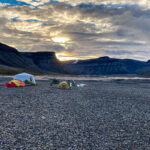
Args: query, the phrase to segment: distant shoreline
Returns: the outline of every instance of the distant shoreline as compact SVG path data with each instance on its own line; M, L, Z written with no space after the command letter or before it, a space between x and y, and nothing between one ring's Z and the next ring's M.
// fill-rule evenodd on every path
M103 80L101 81L116 80L150 80L150 77L146 77L134 76L113 76L115 75L111 76L81 76L81 75L79 76L75 75L77 76L73 75L75 76L65 75L35 75L35 79L38 80L48 80L52 79L67 80L82 80L89 81L87 80L96 81L94 80L99 81ZM13 75L0 75L0 78L13 78Z

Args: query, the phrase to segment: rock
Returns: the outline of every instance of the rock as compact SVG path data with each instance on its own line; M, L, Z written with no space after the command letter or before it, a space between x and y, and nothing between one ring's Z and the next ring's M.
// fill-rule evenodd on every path
M60 73L64 74L67 73L63 66L57 59L55 55L55 52L21 52L17 51L17 49L10 47L4 44L0 43L0 72L1 74L4 73L12 74L13 71L14 75L16 73L24 72L24 71L28 72L39 73ZM2 71L5 69L7 71Z
M78 63L70 63L72 62L64 63L64 64L68 70L69 70L75 74L82 75L126 75L126 74L130 75L134 75L141 74L141 73L149 71L150 73L150 63L147 63L143 61L140 61L128 59L122 59L110 58L106 56L105 57L101 57L97 59L93 59L85 60L78 61Z

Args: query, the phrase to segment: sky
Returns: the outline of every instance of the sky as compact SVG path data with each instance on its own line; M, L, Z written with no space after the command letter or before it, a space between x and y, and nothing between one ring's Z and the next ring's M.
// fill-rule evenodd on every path
M115 58L127 58L147 61L146 60L150 59L150 0L0 0L0 42L7 44L16 48L20 51L26 52L30 51L34 52L39 51L55 51L59 60L81 59L98 58L96 57L109 56Z

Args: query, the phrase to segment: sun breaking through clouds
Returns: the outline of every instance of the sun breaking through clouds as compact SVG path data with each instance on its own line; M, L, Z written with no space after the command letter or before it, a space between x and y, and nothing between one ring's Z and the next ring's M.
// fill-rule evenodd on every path
M67 43L65 42L69 41L69 39L64 37L55 37L51 39L53 40L53 41L57 43Z
M142 60L146 60L150 58L150 45L149 41L150 37L150 1L146 0L120 0L122 1L114 0L44 0L0 0L0 38L0 42L13 46L22 51L53 51L57 52L57 56L62 60L95 58L102 56L108 56L120 58L129 58Z

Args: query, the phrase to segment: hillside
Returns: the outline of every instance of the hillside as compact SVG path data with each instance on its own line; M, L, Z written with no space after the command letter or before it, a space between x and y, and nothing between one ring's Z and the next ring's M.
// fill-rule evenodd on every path
M98 59L81 60L75 63L72 61L65 62L61 62L56 58L55 53L56 52L20 52L15 49L4 44L0 43L0 74L14 74L22 72L27 72L35 74L65 74L86 75L138 75L138 74L142 75L149 76L150 72L150 61L147 62L134 60L130 59L119 59L107 57L108 56L97 58Z
M69 68L67 69L69 70L75 74L84 75L110 75L133 74L140 74L146 72L150 72L150 63L142 61L140 61L129 59L120 59L112 58L105 56L106 57L102 57L95 59L83 60L79 61L76 63L68 62L64 62L65 67Z
M22 53L24 52L20 53L25 57L31 60L32 60L33 63L40 69L44 72L47 73L51 72L52 73L67 73L67 69L66 71L65 68L61 63L62 62L58 61L55 55L55 52L26 52Z
M24 71L36 74L40 74L59 73L67 73L60 62L56 59L55 54L54 52L34 52L36 53L26 52L24 53L17 51L17 49L11 47L4 44L0 43L0 74L13 74L18 73Z
M33 61L25 57L24 58L20 52L19 52L14 48L8 46L4 44L0 43L0 65L8 69L8 73L12 74L11 70L12 72L11 68L12 69L16 70L16 67L19 72L19 68L21 70L25 70L31 72L29 71L36 72L40 72L38 73L43 72L32 62ZM4 72L1 69L0 73ZM10 73L9 71L10 69Z
M19 73L24 72L24 70L20 68L10 67L2 65L0 65L0 74L3 75L13 75Z

